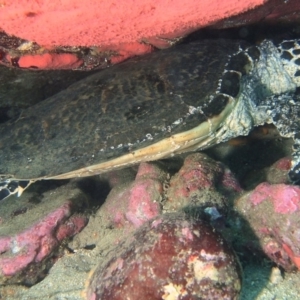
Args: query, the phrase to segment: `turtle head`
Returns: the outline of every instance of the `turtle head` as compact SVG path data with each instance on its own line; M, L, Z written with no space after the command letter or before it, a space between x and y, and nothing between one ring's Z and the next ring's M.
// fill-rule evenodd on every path
M286 40L280 43L277 48L278 48L280 55L281 61L284 67L284 68L296 85L298 87L300 87L300 40L295 39L297 40Z

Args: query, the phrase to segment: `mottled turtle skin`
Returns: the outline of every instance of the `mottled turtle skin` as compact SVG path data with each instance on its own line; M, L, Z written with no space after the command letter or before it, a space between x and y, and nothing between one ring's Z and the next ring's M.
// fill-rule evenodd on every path
M259 46L251 45L244 41L234 40L206 40L178 46L128 61L90 76L72 85L67 89L23 111L18 119L8 121L0 126L0 199L15 193L21 194L24 188L34 181L45 179L62 179L76 177L90 176L144 161L149 161L172 156L179 153L202 149L240 135L246 135L255 126L265 123L275 123L283 136L295 138L295 154L290 177L294 180L298 178L299 160L299 109L297 89L300 85L299 50L299 41L285 41L278 45L266 40ZM281 107L285 108L286 113L282 113Z

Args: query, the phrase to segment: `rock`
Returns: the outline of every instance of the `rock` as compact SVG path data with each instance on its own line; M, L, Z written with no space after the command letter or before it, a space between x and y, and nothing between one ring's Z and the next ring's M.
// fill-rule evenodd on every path
M286 1L278 0L269 0L264 2L264 4L257 6L253 9L248 10L244 12L228 18L221 20L212 26L215 28L221 29L222 28L228 28L242 26L260 22L263 20L268 23L275 25L282 24L286 24L294 22L299 22L300 10L300 4L298 0L291 0L287 3Z
M135 229L148 220L160 214L161 210L161 203L163 196L164 189L163 188L163 184L168 174L154 163L141 163L138 170L135 180L132 182L125 182L124 184L116 185L109 194L104 204L101 208L108 219L114 226L133 226ZM115 175L112 181L117 181L116 176Z
M18 60L18 64L20 68L30 68L45 69L43 70L50 69L75 69L79 67L83 64L83 60L79 59L76 55L68 53L55 54L55 53L47 53L40 55L24 55Z
M189 211L197 209L197 213L203 214L208 212L214 219L212 210L210 214L208 210L212 209L219 212L220 214L224 214L228 210L229 199L233 199L242 189L230 170L221 163L214 160L205 154L203 153L195 153L187 156L182 167L177 174L172 177L170 181L169 187L166 193L166 200L163 207L164 211L173 212L184 209Z
M13 197L1 203L0 218L1 222L0 235L0 284L17 283L21 283L27 285L31 285L42 279L61 254L59 247L64 239L69 238L81 231L87 223L87 217L78 213L86 204L87 197L80 190L75 188L71 183L58 188L54 191L49 191L42 194L37 198L33 193L27 192L19 199Z
M276 162L268 168L267 167L266 174L266 179L268 183L274 184L278 184L283 183L288 184L289 180L288 173L291 168L291 158L289 157L284 157Z
M240 214L243 226L239 229L246 239L251 240L248 234L250 226L252 232L255 236L256 242L251 246L259 250L261 248L268 257L286 270L290 271L296 268L300 269L300 252L299 248L300 240L300 187L283 184L271 184L264 182L259 185L252 191L244 195L236 201L235 206L236 211Z
M135 170L136 166L131 167L118 170L113 170L109 172L105 173L99 175L100 179L101 180L107 182L109 186L112 190L115 186L119 186L126 183L134 181L134 180L136 176L137 170Z
M241 288L241 269L233 252L223 239L215 232L211 226L203 221L190 218L182 214L173 213L160 216L147 222L138 229L131 238L127 238L126 242L119 245L113 252L112 258L106 263L98 266L89 279L86 294L87 299L91 300L102 299L129 299L133 300L144 299L190 299L194 298L201 299L237 299Z
M192 32L204 27L225 28L249 25L262 20L266 23L274 23L280 21L284 23L299 21L300 9L299 0L291 0L287 2L282 0L251 0L245 1L229 0L210 2L209 6L205 0L198 1L192 0L184 2L172 2L167 9L164 1L132 1L130 6L116 6L113 1L98 2L93 0L89 0L83 3L77 0L62 4L58 1L40 4L30 0L25 8L22 3L6 3L1 8L0 14L1 22L1 28L6 34L6 39L0 38L0 63L11 66L17 66L20 58L20 67L34 66L40 68L54 68L61 67L77 68L81 62L80 69L87 70L94 68L105 68L111 64L118 63L133 56L148 53L157 48L166 48L173 45ZM53 60L58 60L57 54L67 54L69 59L59 59L60 63L52 63L40 56L47 55L57 57ZM15 47L11 48L1 47L8 38ZM241 37L247 36L247 30L245 27L240 32ZM23 54L27 56L27 62L22 61ZM68 62L71 58L73 63Z
M136 43L148 37L155 37L159 40L170 39L180 36L185 32L191 32L197 28L209 25L216 21L245 11L263 3L263 0L255 0L242 2L234 0L213 2L208 6L205 1L174 2L167 9L164 0L155 3L148 1L132 1L129 6L115 6L114 1L100 2L89 0L83 4L78 0L62 4L58 1L49 3L38 4L33 1L29 2L26 8L20 3L7 3L2 9L0 15L1 21L1 28L9 34L33 41L42 45L51 46L69 45L76 46L96 45L100 46L117 45L122 49L127 43Z

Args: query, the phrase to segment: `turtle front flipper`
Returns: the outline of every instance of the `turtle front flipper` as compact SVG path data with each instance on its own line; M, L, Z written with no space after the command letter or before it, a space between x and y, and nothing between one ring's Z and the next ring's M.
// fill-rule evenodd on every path
M260 81L272 95L261 101L258 106L260 113L266 112L268 121L276 126L281 136L288 138L293 138L294 141L292 157L292 163L289 175L290 180L294 183L300 183L300 40L286 40L276 45L277 51L269 41L264 41L260 47L261 50L265 56L265 60L262 59L263 63L258 69L259 71ZM283 68L276 66L279 61Z
M277 128L281 136L288 138L293 138L294 141L292 157L292 165L290 170L289 175L290 180L294 183L300 183L300 93L294 93L296 94L291 94L275 95L266 99L264 104L267 109L267 113L270 117L272 122Z
M289 75L298 88L300 87L300 39L297 39L293 40L285 40L278 45L277 46L282 64L285 70Z
M17 194L18 197L21 196L21 195L25 189L29 187L29 186L33 181L28 180L28 181L23 180L17 181L19 180L9 179L0 179L0 201L14 194Z

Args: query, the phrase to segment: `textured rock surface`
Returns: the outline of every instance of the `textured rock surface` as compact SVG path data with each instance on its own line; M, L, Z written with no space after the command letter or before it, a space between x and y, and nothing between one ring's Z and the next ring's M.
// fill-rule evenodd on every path
M209 225L202 221L189 218L176 214L167 214L151 220L143 225L134 233L133 237L128 239L127 244L122 244L114 251L113 258L104 266L100 266L94 271L87 289L87 298L92 300L101 299L190 299L194 297L210 299L237 299L241 286L241 270L235 256L225 242Z
M8 285L0 287L0 294L2 298L12 300L17 299L28 300L45 298L55 300L83 300L82 291L90 270L95 268L98 264L105 267L118 248L121 252L124 239L131 243L130 235L132 231L126 227L114 227L107 219L107 214L101 206L95 213L90 216L88 225L68 243L69 254L61 257L50 270L46 278L28 289L18 285ZM296 299L298 295L298 288L300 280L300 273L278 273L278 269L273 270L270 262L263 259L259 240L251 228L242 226L242 222L248 219L241 214L233 215L229 206L227 217L222 216L219 223L211 222L219 230L227 229L229 233L226 237L229 241L233 240L234 244L242 260L244 269L244 279L242 295L240 299L245 300L257 299L262 300L278 298L279 299ZM107 176L110 180L111 185L115 187L132 181L134 173L126 171L113 172ZM14 202L15 208L9 213L20 214L24 208L19 206L21 198ZM272 165L284 171L288 159L284 159ZM213 170L221 164L208 159L212 166L208 170ZM199 156L198 165L210 166L205 158L202 162ZM192 157L187 157L186 161L195 162L193 169L197 166L196 160ZM270 207L266 212L276 218ZM266 175L274 167L264 170ZM244 213L251 216L251 209ZM286 255L287 261L291 262L290 258ZM89 192L92 187L87 184ZM200 187L198 187L198 193L202 192ZM53 189L52 193L58 194ZM192 185L193 177L190 177ZM241 168L245 165L240 164ZM253 254L255 254L253 262Z
M163 206L164 211L172 212L182 210L194 211L203 216L204 212L208 213L213 219L226 213L230 202L238 193L242 192L242 189L234 176L229 169L224 166L223 164L212 159L208 156L202 153L196 153L187 156L182 167L180 169L171 179L166 194L166 200Z
M76 213L86 205L87 197L79 190L72 185L70 184L57 189L55 193L47 192L38 196L28 193L19 199L13 198L8 201L1 202L0 217L1 222L0 235L0 284L7 283L22 283L27 285L31 285L45 276L48 270L53 264L60 254L59 247L63 240L73 236L82 230L87 223L87 217ZM40 203L34 204L35 200Z
M289 270L299 266L298 213L298 191L288 186L281 185L276 187L264 184L253 191L252 204L249 198L242 198L248 203L242 203L239 217L231 220L231 224L236 221L235 227L239 240L251 250L257 250L262 245L269 256ZM82 299L80 292L89 270L98 262L106 263L108 253L112 253L121 240L129 235L124 228L111 228L100 208L96 214L92 216L89 225L67 246L74 251L59 259L45 279L29 289L19 286L10 285L0 289L0 294L3 299L36 299L47 298L55 300L62 299ZM277 275L277 282L268 261L265 265L246 263L244 291L240 299L246 300L259 299L297 299L300 280L299 273L286 273ZM240 23L244 25L248 21L252 22L257 19L263 19L267 15L277 20L280 15L286 13L288 9L292 14L282 17L281 21L297 18L297 0L283 1L278 0L274 1L268 1L269 5L262 11L252 10L246 19L245 14L238 18L217 24L216 26L225 27ZM289 163L287 158L282 161L274 164L272 169L262 171L264 179L273 184L286 183L286 175L281 171L285 171ZM20 198L16 200L14 209L5 212L2 216L2 222L6 222L6 218L14 219L24 214L27 222L30 218L25 215L31 201L24 205ZM256 177L256 183L258 175L253 163L259 157L264 160L263 151L258 150L251 145L251 152L256 152L258 157L251 161L249 155L243 156L238 152L233 155L243 157L241 161L236 164L238 169L244 169L246 164L255 170L252 177ZM201 195L204 190L201 186L197 186L191 175L184 184L179 180L179 190L185 185L193 187L191 194L195 193ZM173 42L170 36L162 37L147 38L149 42L164 48ZM123 52L117 48L123 58L131 51L131 55L136 54L138 43L130 45L121 45ZM248 232L249 228L240 227L240 219L251 222L257 231L254 240ZM59 225L61 229L57 231L60 237L70 230L69 222ZM265 159L279 151L271 147L266 152ZM203 169L194 172L192 167L189 174L197 173L201 175L199 182L203 179ZM63 216L66 211L62 206L57 206L58 210ZM214 181L205 191L215 190ZM242 255L247 262L249 252L243 251ZM251 205L260 210L255 217L253 208L247 205ZM184 200L179 200L188 205L189 192ZM30 20L36 16L29 13L26 17ZM37 92L36 87L29 92ZM35 59L29 63L34 66ZM237 202L237 211L241 202ZM118 185L117 180L111 185ZM269 226L266 231L263 225ZM182 207L176 203L177 209ZM37 274L33 268L33 276ZM231 174L228 182L232 181ZM28 279L32 274L28 272ZM140 52L146 51L143 47ZM214 195L209 192L207 196ZM223 201L225 195L221 194ZM270 222L265 220L271 218ZM53 261L57 259L54 255ZM264 146L262 150L268 148ZM0 59L2 54L0 50Z
M272 184L289 183L288 174L289 171L291 167L291 159L290 157L286 157L277 161L272 165L268 168L266 168L266 181Z
M251 192L244 195L236 201L235 208L242 218L244 226L250 226L256 238L252 246L258 250L260 246L266 255L277 264L281 266L288 271L296 268L300 269L300 229L300 187L283 184L277 184L261 183ZM240 229L246 234L247 230ZM244 239L250 241L249 236Z
M183 3L179 1L167 2L160 0L155 2L151 1L140 1L130 0L125 6L122 2L117 7L113 1L102 2L91 0L83 3L79 0L63 2L53 0L50 5L47 1L37 2L26 0L3 4L0 11L1 27L9 36L2 38L0 32L0 59L4 64L23 67L46 68L79 68L86 69L107 67L110 63L114 64L133 56L148 53L154 49L151 45L160 48L169 47L188 34L200 28L214 25L214 28L225 28L249 25L259 21L288 23L299 20L300 8L299 1L295 0L286 1L282 0L249 0L245 1L231 0L224 1L190 0ZM14 44L13 48L1 47L12 35L24 39Z
M253 9L237 15L228 18L216 23L213 27L220 28L226 28L234 26L243 26L246 24L252 24L257 22L266 21L274 25L279 23L286 24L292 22L299 22L300 8L300 4L298 0L289 0L288 2L283 0L269 0L264 2L264 4Z
M27 55L23 56L18 60L18 64L20 68L30 68L34 67L40 69L75 69L79 67L83 64L83 62L80 58L75 55L67 53L56 54L44 53L46 54L31 56L32 55Z
M83 3L79 1L67 1L62 4L59 0L50 2L44 1L37 3L33 1L25 0L6 4L2 6L0 16L2 29L8 33L29 40L34 41L42 45L70 45L74 46L85 45L112 45L124 43L135 43L149 37L171 38L201 26L207 25L224 18L245 11L263 3L263 0L238 1L234 0L224 1L195 1L191 0L184 3L175 1L168 3L164 1L134 1L120 2L118 6L112 1L101 2L90 0Z
M119 185L112 189L101 209L106 213L109 222L110 222L115 226L132 226L136 228L138 227L148 220L160 214L161 212L161 204L163 196L163 184L167 177L167 173L154 164L148 163L142 163L139 167L135 180L131 182Z

